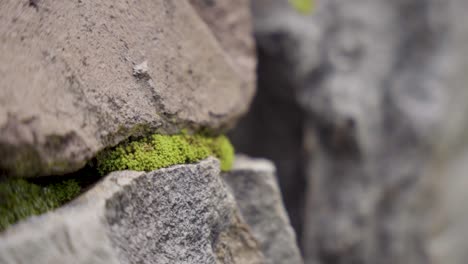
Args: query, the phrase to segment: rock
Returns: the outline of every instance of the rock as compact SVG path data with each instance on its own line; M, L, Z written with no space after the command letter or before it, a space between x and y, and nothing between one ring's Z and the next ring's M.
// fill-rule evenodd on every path
M210 28L215 36L230 59L240 76L246 81L246 85L255 86L256 74L256 69L255 46L253 38L252 20L250 9L251 0L226 1L214 0L189 0L195 9ZM253 88L248 91L253 91Z
M219 162L213 157L196 164L180 165L147 173L130 171L124 171L111 173L89 191L68 205L53 212L26 220L10 228L0 236L0 263L10 264L17 263L197 263L221 263L256 264L265 263L258 244L241 218L234 199L220 177Z
M313 40L317 41L319 37L317 27L310 22L310 18L299 15L286 1L278 0L252 0L255 35L257 44L258 64L258 89L249 112L230 135L233 143L238 151L252 156L267 158L273 161L276 165L278 178L285 205L299 239L302 233L303 212L306 187L305 165L307 157L304 148L304 126L306 114L302 107L296 102L296 91L298 74L319 63L317 56L318 46L309 43ZM303 38L309 42L302 42Z
M133 69L133 74L135 77L142 78L151 78L148 71L148 63L146 60L139 64L134 66Z
M461 242L465 227L461 212L467 212L462 192L455 196L453 185L462 184L460 169L450 167L465 155L467 123L466 110L468 61L466 43L468 36L466 16L460 15L468 9L468 2L461 0L438 1L424 0L396 1L317 1L317 7L312 16L304 16L293 11L285 2L260 0L254 6L255 34L258 43L259 63L259 91L252 107L253 111L234 134L234 145L240 146L239 150L251 155L271 157L279 166L278 171L286 201L306 201L302 210L297 210L292 203L285 202L295 222L303 221L299 234L306 263L464 263L466 248ZM459 206L446 206L449 200L459 202ZM287 163L292 153L296 153L294 161ZM434 204L439 198L443 198L441 204ZM439 221L435 229L435 219Z
M289 219L284 208L281 195L275 176L275 168L273 164L267 160L261 159L253 159L238 155L234 165L232 171L224 174L224 178L228 185L232 190L243 217L252 230L255 238L259 241L267 263L272 264L298 264L303 263L303 261L298 248L294 231L289 223Z
M246 111L255 87L240 76L235 64L230 63L222 47L187 1L146 0L133 3L122 0L57 2L49 0L34 1L30 6L23 1L7 0L0 3L0 125L0 170L11 176L26 176L59 175L79 169L99 151L106 147L114 145L132 135L137 136L151 132L164 133L174 133L184 128L191 130L206 129L218 131L231 127L239 116ZM134 73L143 61L147 62L144 75ZM249 35L242 35L242 39L249 39Z

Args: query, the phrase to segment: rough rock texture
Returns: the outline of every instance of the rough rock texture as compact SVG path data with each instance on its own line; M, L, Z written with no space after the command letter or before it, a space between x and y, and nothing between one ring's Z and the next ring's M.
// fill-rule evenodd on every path
M465 225L464 215L468 209L463 195L466 184L461 175L460 162L465 157L467 124L466 111L468 60L466 44L468 36L467 17L461 14L468 11L468 2L463 0L442 0L353 1L339 0L317 1L317 8L311 16L302 16L291 9L285 1L259 0L254 3L255 33L258 42L259 64L259 92L254 101L251 114L234 134L234 142L240 151L259 156L268 156L277 162L280 181L285 194L286 205L300 234L306 263L465 263L466 243L461 243ZM303 211L291 206L292 201L307 200ZM295 161L288 162L291 153L296 153ZM270 111L269 119L258 119ZM293 129L283 133L282 127L289 127ZM305 178L307 183L305 192L303 183ZM433 205L441 197L440 203Z
M252 21L250 9L250 4L251 0L226 1L222 0L190 0L190 1L201 17L208 25L230 59L234 64L236 70L243 79L250 85L254 86L256 77L255 72L256 61L255 56L255 47L253 37Z
M109 236L109 230L105 214L105 202L120 191L123 187L144 174L143 172L124 171L112 173L88 192L70 204L50 213L30 218L9 228L5 232L0 234L0 263L4 264L35 263L42 264L51 263L77 263L116 264L120 263L116 250Z
M216 253L221 246L224 250L223 255L231 256L231 258L220 257L222 263L261 263L261 255L256 242L247 229L242 228L243 223L237 217L238 212L235 201L224 185L219 173L219 164L213 158L197 166L191 165L186 165L155 171L140 178L106 203L111 238L117 247L122 261L128 260L132 263L216 263L217 257ZM247 259L244 254L253 258L248 261L242 261Z
M267 263L272 264L298 264L303 263L296 240L295 235L284 207L275 174L276 173L274 165L267 160L261 159L252 159L245 156L237 155L232 171L224 174L224 179L232 190L243 217L252 230L255 238L259 241Z
M171 263L215 263L262 264L264 260L258 244L241 218L234 199L220 177L219 162L213 157L196 164L175 166L147 173L126 171L112 173L86 193L70 204L58 210L39 217L32 218L10 228L0 236L0 263L10 264L17 263Z
M218 130L228 127L246 110L253 92L253 85L241 77L210 30L187 1L152 0L134 1L115 0L97 1L86 0L57 2L52 0L30 1L5 0L0 2L0 124L0 169L9 175L32 176L60 174L78 169L98 151L107 146L115 144L131 135L137 135L153 131L164 133L176 132L182 128L206 128ZM249 32L237 33L244 39L249 38Z

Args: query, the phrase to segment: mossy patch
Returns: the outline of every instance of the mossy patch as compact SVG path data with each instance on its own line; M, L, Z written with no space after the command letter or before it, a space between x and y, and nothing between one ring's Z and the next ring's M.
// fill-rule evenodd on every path
M112 171L125 170L150 171L178 164L193 163L201 160L210 156L215 156L221 160L221 171L227 171L231 169L234 157L234 150L229 140L223 135L215 137L199 134L190 135L186 133L172 135L167 135L155 134L139 140L123 143L114 148L103 151L97 157L97 167L99 172L104 175Z
M80 193L81 187L75 180L71 179L45 185L41 185L30 182L23 179L14 178L10 179L6 179L0 182L0 231L4 229L8 226L21 220L33 215L38 215L53 209L57 208L75 197Z
M67 175L64 181L63 176L51 177L42 177L28 180L19 178L0 178L0 231L21 220L34 215L38 215L57 208L76 197L85 188L98 179L96 168L102 176L112 171L130 169L128 170L150 171L178 164L192 163L197 162L210 156L215 156L221 160L221 171L227 171L231 169L234 157L234 150L229 140L224 136L209 136L205 133L190 135L184 132L176 135L163 135L157 134L138 140L124 142L115 147L103 151L97 155L95 167L90 166L73 174ZM57 166L61 164L50 164L50 166Z
M302 14L307 15L311 14L314 8L315 1L313 0L289 0L289 2L293 8L297 11Z

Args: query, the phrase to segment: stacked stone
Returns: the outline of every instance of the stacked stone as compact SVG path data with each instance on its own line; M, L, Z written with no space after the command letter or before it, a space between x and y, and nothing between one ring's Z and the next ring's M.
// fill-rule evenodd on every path
M168 134L201 132L218 135L233 127L237 119L247 111L254 92L255 82L255 58L248 0L232 5L214 2L150 0L136 1L25 1L8 0L0 2L0 178L44 178L72 173L78 178L82 168L99 153L130 138L139 138L154 134ZM221 174L218 160L211 157L194 164L183 164L149 172L125 171L112 172L71 202L51 212L23 220L0 233L0 263L239 263L302 263L275 179L274 167L268 162L240 158L229 173ZM255 203L236 196L244 191L238 188L248 189L249 196L262 195L262 199ZM238 180L250 180L249 186L238 184Z

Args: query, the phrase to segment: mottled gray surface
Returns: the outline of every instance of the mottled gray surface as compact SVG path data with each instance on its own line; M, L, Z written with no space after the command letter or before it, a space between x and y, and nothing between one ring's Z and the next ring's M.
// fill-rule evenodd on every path
M9 228L4 232L0 234L0 264L61 264L65 263L80 264L121 264L118 257L117 252L109 237L109 231L105 215L105 202L117 192L121 191L123 186L130 183L136 178L141 177L144 173L140 172L125 171L112 173L86 193L79 197L71 203L50 213L29 218Z
M180 165L147 173L129 171L115 172L107 176L95 186L70 204L56 211L37 217L33 217L13 226L0 235L0 263L5 264L120 263L150 263L161 264L165 263L236 264L263 264L264 260L259 244L252 235L250 229L240 217L234 198L225 185L220 176L219 161L213 158L209 158L196 164Z
M435 190L437 201L433 206L432 230L430 244L430 252L434 259L434 263L445 263L464 264L468 258L467 232L468 228L468 179L467 175L468 167L468 106L467 102L468 66L468 27L466 22L461 22L467 20L466 15L468 11L468 3L460 0L452 5L450 9L452 15L451 18L456 34L453 38L452 47L458 53L452 62L454 67L459 67L465 71L457 71L457 75L450 79L453 87L463 87L464 89L458 92L458 96L451 98L450 103L449 114L446 118L443 133L439 138L437 158L432 163L428 173L433 179L431 187ZM452 89L453 93L457 91Z
M462 215L468 209L461 197L450 193L456 183L463 183L457 169L448 168L466 146L467 124L466 111L468 60L466 44L468 35L467 18L468 2L463 0L372 0L351 1L341 0L317 1L317 8L311 16L302 16L295 12L282 0L260 0L254 2L254 20L259 57L259 91L252 107L253 112L235 134L241 150L253 155L270 157L277 162L281 188L285 190L285 201L307 201L301 212L286 202L293 221L298 228L306 263L460 263L466 250L459 235L464 229ZM449 199L458 197L449 214L450 218L441 217ZM305 152L302 162L284 163L295 153ZM295 132L281 133L283 127L292 127ZM444 223L434 228L435 219ZM443 202L432 205L441 195ZM295 184L304 182L305 177L308 185Z
M232 195L226 188L219 174L219 164L214 158L196 165L177 166L152 172L140 177L122 191L107 202L107 216L110 226L110 237L119 250L119 254L122 260L127 260L131 263L178 263L182 264L197 263L217 263L216 247L221 242L220 235L231 226L238 212L236 203ZM233 259L225 263L247 263ZM257 249L253 247L243 249L246 251ZM259 256L256 262L248 263L261 263Z
M183 128L193 129L206 128L217 131L232 126L240 115L246 111L254 91L253 79L245 79L245 74L238 71L210 30L187 1L152 0L134 1L117 0L95 1L90 0L70 1L56 1L48 0L32 1L2 0L0 4L0 154L0 169L9 175L25 176L58 175L78 169L104 147L116 144L131 135L139 135L151 132L174 133ZM147 62L146 74L139 74L134 71L135 66ZM240 38L250 38L250 31L242 32Z
M272 264L301 264L303 261L299 251L295 235L284 207L281 195L275 175L276 171L274 166L270 161L263 159L252 159L245 156L237 155L232 171L224 174L224 178L228 185L232 190L243 217L247 223L252 229L254 237L259 241L267 263Z
M61 264L65 263L76 264L122 264L118 259L116 251L112 246L105 227L105 220L95 210L91 210L87 207L70 210L64 210L30 219L12 228L6 233L0 234L0 263L5 264Z

